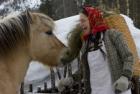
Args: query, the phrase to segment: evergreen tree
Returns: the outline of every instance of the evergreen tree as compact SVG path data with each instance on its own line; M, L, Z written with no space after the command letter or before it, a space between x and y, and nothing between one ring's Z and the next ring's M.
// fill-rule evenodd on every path
M51 2L52 4L51 0L41 0L42 4L40 5L39 10L40 11L50 16L51 18L52 16L52 6Z

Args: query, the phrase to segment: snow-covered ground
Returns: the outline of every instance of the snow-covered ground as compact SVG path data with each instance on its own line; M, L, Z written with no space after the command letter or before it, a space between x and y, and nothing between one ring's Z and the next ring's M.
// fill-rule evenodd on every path
M40 86L42 86L44 81L48 80L49 78L49 68L46 68L48 67L41 65L43 64L39 64L38 62L33 62L31 63L26 76L25 79L25 85L27 86L29 84L33 83L33 84L35 87ZM72 29L78 22L79 16L77 15L75 16L74 16L62 19L55 22L56 23L56 27L54 33L59 40L67 46L67 36L68 34ZM138 53L139 53L139 58L140 56L140 30L133 25L133 21L128 17L124 15L122 15L125 19L128 25L132 35L136 44Z

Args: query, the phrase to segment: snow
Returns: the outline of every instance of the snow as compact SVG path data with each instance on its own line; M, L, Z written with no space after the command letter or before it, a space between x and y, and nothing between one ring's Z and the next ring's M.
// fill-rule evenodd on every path
M56 21L55 22L56 26L54 32L54 33L59 40L66 46L67 46L67 36L70 31L76 26L77 23L78 25L79 19L78 21L79 15L75 15L77 16L74 16L66 18Z
M128 26L133 38L136 45L136 47L138 52L139 58L140 56L140 29L139 29L135 27L133 22L132 19L125 15L121 14L124 18Z
M4 5L0 5L0 9L3 9L4 7Z
M41 64L40 64L37 62L33 62L31 63L26 76L25 79L25 84L28 85L30 83L35 83L36 86L38 86L42 85L44 81L47 81L44 79L49 79L47 78L49 75L49 69L45 66ZM56 21L55 20L56 26L56 27L54 31L54 33L59 40L65 45L67 46L67 37L68 33L72 30L79 21L79 15L75 15L77 16L73 16L66 18ZM122 14L121 14L125 19L132 35L136 44L136 45L139 55L140 58L140 30L134 26L133 21L128 17ZM73 66L75 66L74 64Z
M26 83L29 83L31 80L33 82L41 78L47 77L46 76L46 74L49 74L49 69L48 69L46 65L46 67L42 64L36 61L34 61L30 64L29 68L30 67L28 71L27 72L25 79ZM36 74L37 74L37 75L36 76ZM29 80L29 78L30 78L30 79Z

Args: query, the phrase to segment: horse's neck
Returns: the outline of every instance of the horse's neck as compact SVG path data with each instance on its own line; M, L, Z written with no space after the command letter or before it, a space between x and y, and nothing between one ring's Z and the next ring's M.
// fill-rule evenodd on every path
M6 60L0 62L0 94L1 94L1 89L4 88L2 87L7 88L6 92L9 90L10 93L3 93L4 94L15 94L17 93L21 83L23 80L27 70L28 66L29 66L30 58L25 52L19 52L21 53L16 53L13 55L11 55L11 57L6 58ZM3 92L5 92L4 90ZM3 84L4 83L6 84Z

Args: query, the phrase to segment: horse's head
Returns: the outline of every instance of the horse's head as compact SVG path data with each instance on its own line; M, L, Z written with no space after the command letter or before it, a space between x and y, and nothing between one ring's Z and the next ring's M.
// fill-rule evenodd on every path
M30 28L31 32L31 40L30 49L31 57L35 60L37 60L45 64L52 66L58 65L57 62L59 58L59 55L64 46L64 45L60 43L56 37L55 37L53 33L54 25L54 21L49 17L43 14L39 13L29 13L29 14L31 18L31 27L30 25L31 29Z
M17 53L19 54L17 55L22 57L23 53L24 54L29 55L30 58L34 60L37 60L45 64L47 64L51 66L53 66L57 65L58 57L59 59L59 54L64 46L64 45L60 43L54 35L53 33L54 25L54 21L49 17L41 13L23 12L25 13L23 13L16 15L13 14L9 16L5 17L1 20L0 21L0 56L8 58L8 54L10 58L13 55L17 56L16 52ZM13 53L12 55L10 54ZM27 54L26 53L27 51Z

